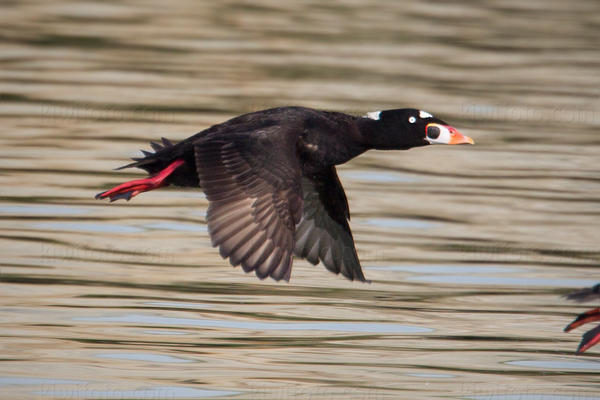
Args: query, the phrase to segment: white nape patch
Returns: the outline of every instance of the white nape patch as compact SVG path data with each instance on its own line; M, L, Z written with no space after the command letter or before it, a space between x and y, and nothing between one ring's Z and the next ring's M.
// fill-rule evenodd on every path
M381 111L376 111L372 112L368 112L365 117L368 118L375 120L379 120L380 118Z
M434 118L432 117L434 116L429 113L425 111L421 110L420 109L419 114L420 118Z

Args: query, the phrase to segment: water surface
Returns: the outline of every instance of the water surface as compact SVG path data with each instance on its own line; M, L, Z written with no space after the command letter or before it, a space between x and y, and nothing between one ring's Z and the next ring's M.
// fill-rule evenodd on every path
M590 399L600 397L599 346L580 357L573 354L584 328L566 335L561 329L587 306L568 303L561 295L598 281L600 274L600 73L600 4L596 1L467 1L273 2L195 2L75 2L6 2L0 14L0 242L2 257L0 268L0 398L15 399L89 398L116 399L289 399ZM205 223L207 202L201 190L167 188L114 204L93 200L95 194L121 182L142 176L139 171L114 171L162 136L176 141L240 113L281 105L299 105L361 114L386 108L413 107L429 111L475 139L476 146L423 148L400 152L371 151L339 168L348 196L357 248L371 285L350 282L297 259L290 284L260 281L223 261L211 246Z

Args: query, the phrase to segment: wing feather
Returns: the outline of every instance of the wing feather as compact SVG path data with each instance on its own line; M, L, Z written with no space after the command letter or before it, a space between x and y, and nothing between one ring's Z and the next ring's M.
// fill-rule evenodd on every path
M303 215L296 228L294 253L298 256L306 259L316 265L320 260L328 270L352 280L366 281L355 248L353 237L348 223L349 215L349 210L346 197L334 167L310 176L303 176L302 180L303 200Z
M228 258L233 266L241 265L245 272L253 271L261 279L268 278L290 280L295 228L300 219L302 206L302 190L300 182L300 170L293 142L287 141L284 134L275 130L270 135L279 135L280 139L270 141L269 147L254 134L223 134L203 139L194 144L197 171L200 183L209 201L207 223L213 246L218 247L222 257Z

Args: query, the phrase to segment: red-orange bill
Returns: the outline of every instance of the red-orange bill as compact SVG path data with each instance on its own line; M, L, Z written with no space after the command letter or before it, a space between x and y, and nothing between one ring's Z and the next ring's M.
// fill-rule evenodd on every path
M462 134L452 126L446 126L446 127L450 132L450 139L449 144L474 144L474 140L468 136Z

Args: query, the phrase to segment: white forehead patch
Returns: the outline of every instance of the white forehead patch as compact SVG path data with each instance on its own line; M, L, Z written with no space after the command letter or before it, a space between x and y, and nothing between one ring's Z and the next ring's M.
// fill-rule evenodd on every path
M421 110L420 109L419 114L420 118L434 118L432 117L434 116L429 113L425 111Z
M379 120L380 118L381 111L375 111L373 112L368 112L365 117L375 120Z

